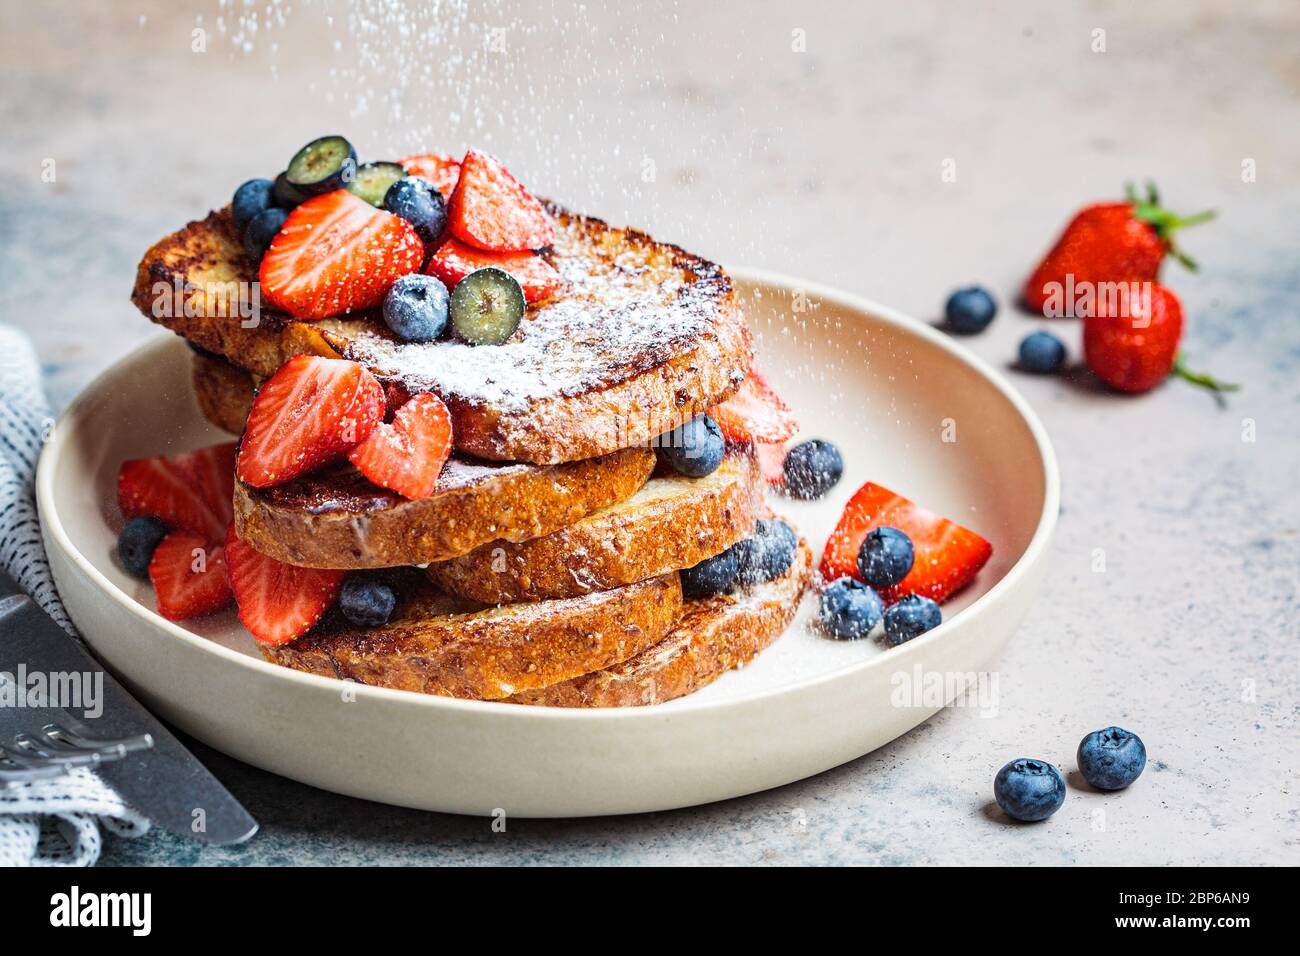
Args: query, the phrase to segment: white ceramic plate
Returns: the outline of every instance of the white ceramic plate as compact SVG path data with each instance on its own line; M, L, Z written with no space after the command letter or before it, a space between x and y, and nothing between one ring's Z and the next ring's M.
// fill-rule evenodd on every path
M155 614L152 592L116 564L115 476L121 460L184 450L222 439L196 409L189 382L189 353L178 338L163 336L124 358L90 385L60 420L42 456L36 485L44 535L57 584L74 620L101 658L158 714L198 739L249 763L322 788L388 803L458 813L565 816L651 811L723 799L795 781L858 757L902 734L938 710L936 700L898 706L891 699L895 674L967 675L985 668L1020 622L1039 584L1058 506L1058 468L1041 425L1022 399L988 366L922 323L848 294L764 273L735 271L765 372L804 425L806 437L828 437L843 449L847 474L823 503L774 502L819 552L845 500L866 480L875 480L977 530L994 544L994 556L970 589L946 605L940 628L888 652L869 641L835 643L807 627L815 602L808 597L794 626L752 664L688 698L653 707L609 710L546 709L457 700L356 685L284 669L265 662L231 612L178 627Z

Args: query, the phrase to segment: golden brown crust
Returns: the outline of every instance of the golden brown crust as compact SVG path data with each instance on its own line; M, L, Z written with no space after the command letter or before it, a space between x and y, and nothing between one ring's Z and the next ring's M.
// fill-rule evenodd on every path
M718 553L750 534L764 504L757 465L748 451L731 451L716 471L702 479L659 473L627 500L595 511L573 524L544 536L517 543L498 541L483 546L460 558L429 566L429 574L443 589L488 604L569 597L639 581L691 566Z
M629 229L617 229L552 205L558 240L547 256L566 278L565 292L531 307L518 333L499 352L468 351L452 341L420 345L398 342L379 321L364 315L306 323L254 308L256 267L243 253L228 210L217 211L153 245L139 265L132 300L147 317L260 376L268 376L294 353L340 356L364 363L382 380L396 403L415 391L432 390L444 398L452 412L457 449L480 458L548 463L577 460L642 443L729 396L746 374L751 358L750 334L728 275L713 263ZM509 368L509 374L491 374L461 365L464 360Z
M192 359L192 382L197 402L202 413L209 422L234 435L241 435L255 394L255 383L253 374L218 357L195 353Z
M653 470L655 457L651 448L629 448L596 458L548 466L478 462L459 458L448 459L433 496L413 501L368 483L351 465L341 464L273 488L255 489L237 480L234 499L236 529L239 537L268 556L287 563L314 568L357 569L417 565L456 558L498 538L519 542L556 531L603 507L628 498L643 485Z
M267 660L299 670L384 687L473 699L500 699L525 690L546 686L629 659L662 639L682 611L680 587L676 574L616 589L565 600L479 609L465 601L440 594L425 577L408 572L392 578L402 598L389 624L376 628L356 628L335 615L307 635L284 647L262 649Z
M729 594L685 603L682 616L664 640L618 665L538 689L517 692L506 700L511 703L567 707L607 707L651 705L689 694L712 682L731 669L744 665L780 635L793 619L810 574L811 552L801 539L794 564L784 577Z

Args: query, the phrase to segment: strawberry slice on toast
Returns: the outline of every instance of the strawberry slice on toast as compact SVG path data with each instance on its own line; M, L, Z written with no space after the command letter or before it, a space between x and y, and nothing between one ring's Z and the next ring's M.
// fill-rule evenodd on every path
M711 409L710 414L719 425L726 439L734 443L749 442L771 444L783 443L798 431L798 426L788 406L779 398L756 368L751 367L739 390L729 399Z
M284 364L260 387L249 413L238 457L239 479L257 488L284 483L348 452L365 439L382 419L386 403L383 388L368 370L355 362L299 354Z
M864 537L870 530L882 526L896 527L911 539L915 556L912 568L904 578L890 587L878 589L881 598L888 606L911 592L941 603L969 583L992 555L992 547L986 539L950 520L920 507L885 487L868 481L848 501L838 524L829 537L822 557L820 572L827 582L847 575L863 580L856 563Z
M459 181L448 202L449 227L453 235L464 243L483 250L501 252L536 250L551 245L554 240L553 224L538 200L514 178L500 161L491 155L471 149L462 160Z
M299 319L321 319L379 305L391 284L403 275L420 271L425 247L410 222L374 206L346 190L335 190L305 201L291 212L261 261L259 276L262 294L271 305Z
M431 258L425 269L425 273L438 277L450 290L470 273L482 268L494 266L508 272L519 282L526 302L531 303L547 298L556 292L564 282L559 272L544 259L532 251L518 252L486 252L467 245L453 238L448 238Z
M460 163L450 156L436 153L411 155L398 161L409 175L419 176L429 181L442 195L446 200L450 197L456 186L460 176Z
M178 621L211 614L228 606L233 598L228 579L223 544L210 544L207 539L188 532L178 531L169 534L160 542L149 565L148 573L156 594L158 613L169 620Z
M427 498L434 492L443 466L452 449L452 423L450 412L441 400L431 393L420 393L408 400L395 414L392 422L377 424L367 438L349 453L350 460L372 482L411 499Z
M232 442L219 444L171 457L163 456L125 461L120 468L118 479L118 501L123 517L158 516L171 530L191 532L207 541L221 541L232 518L233 482L236 445Z
M335 601L345 575L345 571L308 569L285 564L263 555L237 537L232 524L226 539L225 551L230 583L238 609L240 620L260 643L270 646L278 646L288 643L310 630Z

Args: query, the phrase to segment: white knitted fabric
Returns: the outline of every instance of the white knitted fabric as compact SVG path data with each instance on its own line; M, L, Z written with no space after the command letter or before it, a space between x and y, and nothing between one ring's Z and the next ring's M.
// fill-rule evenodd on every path
M0 565L48 613L77 640L76 634L57 594L42 545L34 496L33 484L39 450L54 421L42 388L38 359L27 337L11 326L0 323ZM100 825L121 836L136 836L148 831L148 821L130 808L95 773L80 769L58 778L0 788L0 866L39 865L91 866L101 855Z

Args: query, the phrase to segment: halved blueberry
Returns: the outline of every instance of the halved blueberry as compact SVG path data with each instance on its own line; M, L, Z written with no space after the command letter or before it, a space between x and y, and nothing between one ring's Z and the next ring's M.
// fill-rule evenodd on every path
M149 565L159 544L168 533L168 526L157 516L143 516L134 518L126 524L119 536L117 547L118 554L126 570L133 575L140 578L147 578Z
M231 206L232 219L235 227L241 234L248 224L254 217L274 204L274 183L267 179L254 179L245 182L238 187L233 196Z
M357 170L357 158L355 150L346 138L336 135L319 137L300 149L291 160L285 172L287 183L308 194L315 195L343 188L352 182Z
M347 185L348 191L376 207L382 207L389 188L397 181L407 176L407 172L400 164L392 162L372 162L360 165L352 182Z
M432 341L442 334L448 322L449 295L444 284L436 277L416 273L401 277L390 287L383 302L382 313L385 322L393 332L406 341L419 342Z
M719 467L725 452L725 439L719 425L708 414L702 414L655 438L653 444L660 459L680 474L690 477L702 477L712 473Z
M294 186L288 181L286 172L281 172L274 181L273 194L275 205L291 211L311 196L308 193Z
M447 213L443 195L430 183L421 177L410 176L398 179L390 184L383 199L383 208L410 222L422 240L427 244L435 242L447 226Z
M507 272L495 267L485 267L468 274L457 284L450 297L450 320L458 335L468 343L476 345L496 345L505 342L516 329L523 317L526 305L524 295L518 281Z

